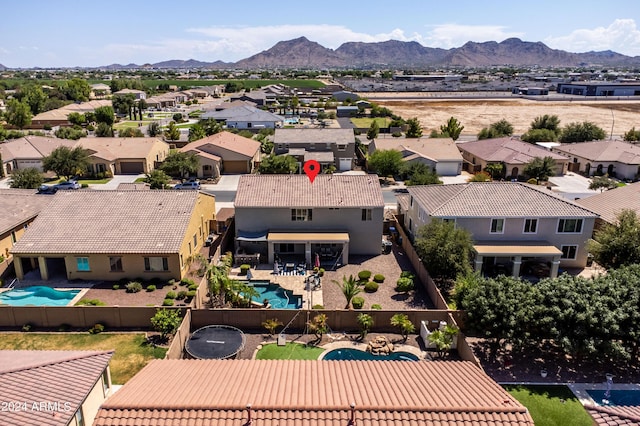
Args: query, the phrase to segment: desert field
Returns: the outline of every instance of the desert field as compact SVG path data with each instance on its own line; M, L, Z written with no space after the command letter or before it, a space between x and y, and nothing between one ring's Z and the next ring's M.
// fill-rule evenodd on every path
M535 101L523 99L439 99L424 93L358 93L361 97L371 99L376 103L388 108L398 115L406 119L416 117L420 120L426 135L443 124L453 115L465 126L462 135L476 135L482 128L502 119L509 121L514 127L514 134L519 135L526 132L534 118L545 114L556 115L561 119L560 126L573 122L592 121L605 130L609 134L613 125L613 136L620 136L633 127L640 128L640 101L583 101L579 100L565 101ZM401 99L402 96L413 97L422 96L426 99Z

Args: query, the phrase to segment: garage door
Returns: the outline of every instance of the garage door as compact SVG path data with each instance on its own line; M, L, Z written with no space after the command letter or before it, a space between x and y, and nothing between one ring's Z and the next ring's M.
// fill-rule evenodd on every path
M460 162L438 162L436 165L436 171L438 175L443 176L455 176L460 174L461 164Z
M123 174L139 174L144 173L144 163L142 162L121 162L120 165L120 173Z
M342 171L346 171L351 170L352 166L352 159L350 158L340 158L339 161L339 170Z
M246 161L224 161L223 166L223 173L249 173L248 167Z

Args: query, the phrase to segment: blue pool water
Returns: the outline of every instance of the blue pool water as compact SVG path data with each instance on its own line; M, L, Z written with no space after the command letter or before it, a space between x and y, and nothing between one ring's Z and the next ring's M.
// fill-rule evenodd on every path
M78 294L80 290L69 290L61 291L45 286L32 286L19 289L13 289L0 294L0 304L16 306L65 306Z
M640 406L640 390L611 390L609 398L604 398L606 390L587 390L587 392L594 401L595 402L600 405L617 406ZM608 403L603 402L607 399Z
M402 351L394 352L388 355L374 355L368 352L352 348L344 348L340 349L335 349L326 353L323 358L325 360L376 360L385 361L383 360L392 361L418 361L419 357L411 353Z
M260 295L252 298L253 301L262 304L265 299L267 299L273 309L300 309L302 306L302 297L299 295L294 295L292 291L283 289L282 287L269 281L248 281Z

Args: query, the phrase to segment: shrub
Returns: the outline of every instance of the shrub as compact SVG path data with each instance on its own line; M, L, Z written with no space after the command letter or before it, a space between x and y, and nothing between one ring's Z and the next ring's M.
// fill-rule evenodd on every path
M165 298L168 299L175 299L176 297L176 293L172 291L170 291L166 294Z
M357 296L352 299L352 305L354 309L362 309L363 306L365 301L364 298Z
M81 186L81 188L86 189L84 188L88 188L88 184L86 183L82 183Z
M188 290L190 291L194 291L198 289L198 284L192 284L188 286Z
M392 133L392 137L397 138L402 136L402 133L397 131L396 131Z
M152 292L156 290L156 286L152 284L151 284L149 285L148 285L146 289L148 293L149 292Z
M105 327L103 324L97 323L87 331L91 334L98 334L104 331Z
M182 290L178 292L176 298L178 300L182 300L186 298L187 296L187 291L183 290Z
M324 309L324 306L320 304L317 304L313 305L312 309L316 310L320 309Z
M48 130L46 131L52 130L52 128L51 124L47 124L49 123L45 124L44 123L43 130Z
M373 293L377 291L379 286L378 283L371 281L370 281L366 283L364 287L365 292L369 293Z
M410 291L414 289L415 285L414 284L413 279L406 277L405 278L401 278L397 281L395 290L399 292L405 293Z
M29 323L22 325L22 330L23 332L27 332L32 331L33 327L34 326L30 323Z
M379 304L373 304L371 307L371 309L376 310L381 310L382 308L383 307Z
M370 278L372 274L372 272L367 270L363 270L358 273L358 277L360 281L368 281Z
M401 278L411 278L412 280L416 277L411 272L407 271L402 271L400 277Z
M196 291L188 291L187 294L187 298L191 298L195 297L196 293Z
M112 286L113 290L118 290L120 289L120 285L119 284L115 284Z
M174 300L172 299L168 299L168 298L163 300L162 306L173 306L174 304Z
M180 281L180 285L183 286L189 286L195 284L195 282L191 279L187 278L184 278ZM175 284L175 281L174 282Z
M79 306L104 306L107 304L106 303L98 299L82 299L76 304Z
M142 285L140 282L136 281L131 281L133 282L129 282L126 286L126 291L129 293L136 293L141 291L142 289Z
M323 268L319 268L318 271L318 276L322 277L324 275L325 271L325 269Z
M181 322L180 314L179 311L171 309L157 309L156 314L150 319L153 329L161 334L160 337L163 341L170 335L176 332ZM170 299L169 302L174 303Z
M385 278L384 275L380 274L376 274L375 276L374 274L373 281L374 281L379 284L384 282Z
M248 270L250 269L250 265L248 264L242 264L240 267L240 275L247 275Z
M167 285L172 286L174 286L176 283L175 279L170 279L167 283ZM182 286L182 281L180 283Z

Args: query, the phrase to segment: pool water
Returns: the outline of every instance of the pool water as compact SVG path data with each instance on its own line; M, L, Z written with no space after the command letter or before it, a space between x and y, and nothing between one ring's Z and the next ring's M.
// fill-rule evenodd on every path
M344 348L340 349L335 349L328 352L324 355L323 360L368 360L391 361L418 361L419 357L411 353L401 351L393 352L388 355L374 355L368 352L352 348Z
M66 306L81 290L69 290L61 291L45 286L31 286L25 288L9 290L0 294L0 304L4 304L14 306Z
M286 290L279 285L268 281L248 281L260 295L251 299L261 305L266 298L273 309L300 309L302 306L302 297L299 295L294 295L292 291Z
M640 406L640 390L611 390L609 398L605 398L605 390L587 390L587 392L594 402L600 405L613 406ZM606 399L608 403L603 402Z

